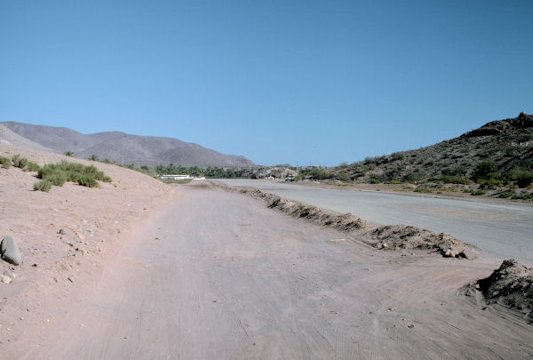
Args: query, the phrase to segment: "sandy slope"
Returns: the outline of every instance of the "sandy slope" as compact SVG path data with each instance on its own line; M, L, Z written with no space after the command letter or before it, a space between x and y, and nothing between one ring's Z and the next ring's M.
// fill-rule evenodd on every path
M46 334L49 327L62 317L66 307L73 306L73 296L79 289L97 282L102 270L130 235L129 231L132 227L166 201L174 191L157 181L133 171L99 163L92 163L112 178L112 184L102 184L100 189L91 189L67 183L64 187L55 187L48 193L32 191L33 183L37 180L33 174L16 168L0 169L0 237L10 235L17 241L24 258L22 266L14 267L0 260L0 273L13 279L10 284L0 283L0 349L12 343L27 344L34 340L27 335L34 334ZM55 154L20 148L0 141L0 156L19 154L41 164L57 162L64 159L82 162Z

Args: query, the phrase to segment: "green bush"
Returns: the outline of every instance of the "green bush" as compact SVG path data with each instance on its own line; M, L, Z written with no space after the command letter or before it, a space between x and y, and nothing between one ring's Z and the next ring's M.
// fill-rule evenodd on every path
M492 189L503 186L503 182L501 179L491 178L490 179L478 180L478 182L481 186L481 188L486 189Z
M479 163L476 167L472 176L472 180L479 182L483 180L487 180L494 179L498 178L497 170L497 166L495 162L490 160Z
M421 181L423 179L424 175L423 173L418 171L414 171L404 176L403 180L407 182L414 183Z
M74 156L74 152L70 151L66 151L65 153L64 151L64 155L68 157L72 157Z
M0 163L1 167L5 169L9 169L12 165L12 162L10 158L0 156Z
M91 188L98 187L98 183L94 177L91 177L86 175L82 175L78 177L76 181L79 185L84 186Z
M63 186L68 179L66 172L62 169L56 164L46 164L38 171L37 178L50 181L53 185L58 186Z
M47 164L40 168L38 172L37 177L44 180L49 180L53 185L62 186L67 181L73 182L83 186L92 187L98 187L98 182L96 181L110 182L112 181L110 177L105 175L102 171L99 171L94 165L87 166L77 163L63 161L56 164Z
M403 160L405 156L403 155L405 154L398 152L394 152L396 153L391 154L391 158L394 162L395 161Z
M28 161L24 169L25 171L38 172L40 170L40 166L36 163L31 161Z
M22 169L27 165L28 161L27 159L22 157L18 154L12 157L12 165L16 167Z
M511 181L515 182L520 188L525 188L529 186L533 181L533 172L528 171L518 167L515 167L509 172L508 177Z
M369 183L372 184L378 184L383 182L383 181L382 177L378 175L372 174L369 178Z
M52 182L51 182L48 180L40 180L42 181L35 182L33 186L34 191L38 191L49 192L52 186Z
M516 193L512 190L509 189L502 192L497 195L498 198L510 198L514 196L515 194Z

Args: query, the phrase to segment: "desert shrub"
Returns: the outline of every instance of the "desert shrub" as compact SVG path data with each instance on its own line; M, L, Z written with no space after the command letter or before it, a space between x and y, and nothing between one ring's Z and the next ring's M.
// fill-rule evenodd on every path
M497 179L497 166L495 162L490 160L485 160L487 161L483 161L477 165L472 176L472 180L479 182L483 180L487 181L491 179Z
M492 178L488 179L478 180L478 182L481 186L482 189L492 189L503 186L503 181L500 179L495 178Z
M383 180L381 176L375 174L371 174L369 178L369 183L372 184L376 184L383 183Z
M53 185L58 186L63 186L68 179L67 174L65 171L55 164L46 164L39 170L37 176L39 179L46 180L50 181Z
M11 159L6 157L0 156L0 164L2 168L7 169L11 167L12 165L12 163Z
M37 172L41 169L40 168L39 164L36 163L31 161L28 161L25 166L24 169L26 171Z
M97 155L96 154L92 154L89 158L89 160L94 161L98 161L99 159Z
M347 173L343 172L338 174L334 177L338 180L343 182L347 182L351 181L351 179L350 177Z
M482 190L472 190L470 194L473 196L481 196L486 194L486 191Z
M28 162L28 160L27 159L22 157L18 154L12 157L12 162L13 166L18 168L23 169L26 165Z
M514 182L521 188L525 188L529 186L533 181L533 172L528 171L524 169L518 167L514 167L509 173L508 176L509 180L513 181Z
M422 172L418 171L414 171L414 172L409 173L404 176L403 180L407 182L415 183L420 181L423 179L424 175Z
M464 176L467 172L467 171L465 167L460 165L455 165L457 166L447 167L443 169L442 168L441 174L445 176Z
M518 187L523 188L525 188L532 184L533 180L533 173L530 172L526 174L517 179L517 183Z
M507 147L504 151L504 155L507 157L511 157L515 156L518 152L514 147Z
M504 191L499 193L497 196L499 198L510 198L514 196L515 194L516 193L512 190L508 189Z
M405 159L404 158L404 154L399 152L394 152L396 153L391 154L391 157L393 161L397 161Z
M521 193L515 194L511 197L511 199L522 200L533 200L533 193L530 193L525 192Z
M98 183L94 177L91 177L87 175L82 175L78 177L76 181L79 185L84 186L91 188L98 187Z
M64 155L68 157L72 157L74 156L74 152L72 151L68 151L64 152Z
M67 180L83 186L92 187L98 187L98 182L96 181L110 182L112 181L110 177L105 175L102 171L99 171L94 165L87 166L77 163L63 161L57 164L47 164L40 168L38 172L37 177L44 180L49 180L53 185L62 186Z
M35 182L33 186L34 191L38 191L49 192L52 186L52 182L51 182L48 180L40 180L42 181Z
M333 175L329 170L319 167L312 167L314 168L307 169L303 169L301 172L304 177L308 177L317 180L324 180L329 179L333 177Z

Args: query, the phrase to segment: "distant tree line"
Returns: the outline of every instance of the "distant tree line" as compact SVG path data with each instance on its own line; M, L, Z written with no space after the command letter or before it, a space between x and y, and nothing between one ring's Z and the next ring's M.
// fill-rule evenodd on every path
M212 167L202 168L195 166L190 167L179 165L170 164L168 165L159 165L155 167L155 173L159 176L165 174L186 174L197 177L216 178L252 178L254 173L254 168L234 168Z

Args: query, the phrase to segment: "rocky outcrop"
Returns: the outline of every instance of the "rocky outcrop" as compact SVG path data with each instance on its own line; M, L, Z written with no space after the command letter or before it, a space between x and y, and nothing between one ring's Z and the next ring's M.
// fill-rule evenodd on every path
M0 245L0 254L2 259L11 264L16 265L20 265L22 261L22 257L17 245L14 239L9 236L5 236L2 241Z

